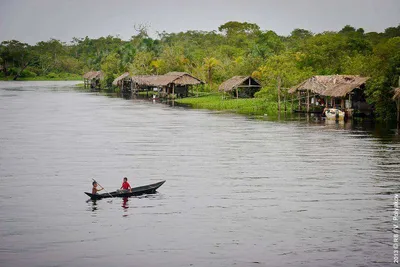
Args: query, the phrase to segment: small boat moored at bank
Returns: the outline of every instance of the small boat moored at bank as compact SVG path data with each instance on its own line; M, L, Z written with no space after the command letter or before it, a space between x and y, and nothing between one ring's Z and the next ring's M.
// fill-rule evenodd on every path
M344 120L345 116L345 112L342 111L338 109L332 108L325 110L325 115L328 120Z

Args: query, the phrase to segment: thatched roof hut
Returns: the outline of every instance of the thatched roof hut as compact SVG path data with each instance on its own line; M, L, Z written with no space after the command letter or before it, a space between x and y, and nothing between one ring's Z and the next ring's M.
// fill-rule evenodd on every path
M170 72L164 75L170 77L174 80L173 81L174 84L183 86L186 85L195 85L204 84L204 82L188 73L184 72Z
M84 79L88 79L89 80L94 79L98 79L102 80L104 77L104 73L101 71L90 71L86 73L83 76Z
M235 76L223 82L219 87L219 91L228 92L236 91L236 97L240 96L239 95L238 89L244 89L244 91L249 91L245 94L248 96L253 97L255 92L259 91L262 87L260 83L255 79L250 76Z
M299 91L309 91L316 94L324 96L335 97L344 97L355 89L364 86L366 82L370 77L364 77L353 75L329 75L325 76L314 76L303 82L291 88L288 92L293 94Z
M124 73L115 79L114 80L112 83L114 86L120 86L122 81L126 79L126 78L130 78L130 76L129 72L126 72Z
M102 71L89 71L83 75L84 84L84 88L88 88L90 85L90 87L92 90L96 89L100 90L100 80L103 80L105 75L104 74Z
M150 86L159 87L166 86L172 82L172 81L171 77L167 77L163 75L135 75L137 76L132 76L132 79L137 85L142 86L147 86L152 87Z
M83 75L84 80L85 79L89 79L89 76L90 78L93 74L94 73L96 72L94 71L90 71L86 73Z
M142 75L132 76L132 80L140 86L147 86L162 87L167 86L172 84L181 86L202 84L203 82L199 79L187 73L183 72L171 72L164 75Z

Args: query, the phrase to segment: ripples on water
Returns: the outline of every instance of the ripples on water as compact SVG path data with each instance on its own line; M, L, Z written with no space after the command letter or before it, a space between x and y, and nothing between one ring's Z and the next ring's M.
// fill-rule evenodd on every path
M346 130L337 125L309 124L302 122L275 122L254 120L239 116L171 107L144 101L113 99L91 93L76 92L70 88L71 83L0 83L0 266L281 266L387 266L393 260L391 213L393 209L393 194L399 191L400 145L394 135L378 138L363 130ZM131 185L141 185L166 179L158 194L127 199L88 201L83 192L91 190L91 179L95 178L110 191L119 188L123 176L129 177Z

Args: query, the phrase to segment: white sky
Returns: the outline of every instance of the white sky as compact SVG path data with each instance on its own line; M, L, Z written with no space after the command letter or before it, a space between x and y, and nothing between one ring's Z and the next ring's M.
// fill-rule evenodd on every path
M348 24L358 28L364 28L365 32L374 31L381 32L388 27L397 27L400 23L400 0L259 0L131 0L24 0L0 0L0 41L15 39L32 44L54 38L69 42L74 37L85 37L96 38L109 35L119 35L126 40L135 34L134 25L142 23L150 25L150 32L153 38L156 32L177 32L191 30L217 30L218 26L229 21L245 21L258 24L262 30L272 30L281 35L288 35L295 27L310 30L315 33L332 30L336 32Z

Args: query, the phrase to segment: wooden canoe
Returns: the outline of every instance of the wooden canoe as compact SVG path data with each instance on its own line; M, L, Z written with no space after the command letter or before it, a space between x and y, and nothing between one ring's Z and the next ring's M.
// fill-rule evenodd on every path
M92 199L98 199L116 197L128 197L141 195L146 194L152 194L156 193L156 190L165 183L165 180L160 182L148 185L143 186L135 187L130 190L119 190L107 193L97 194L93 194L86 192L84 193L87 195Z

